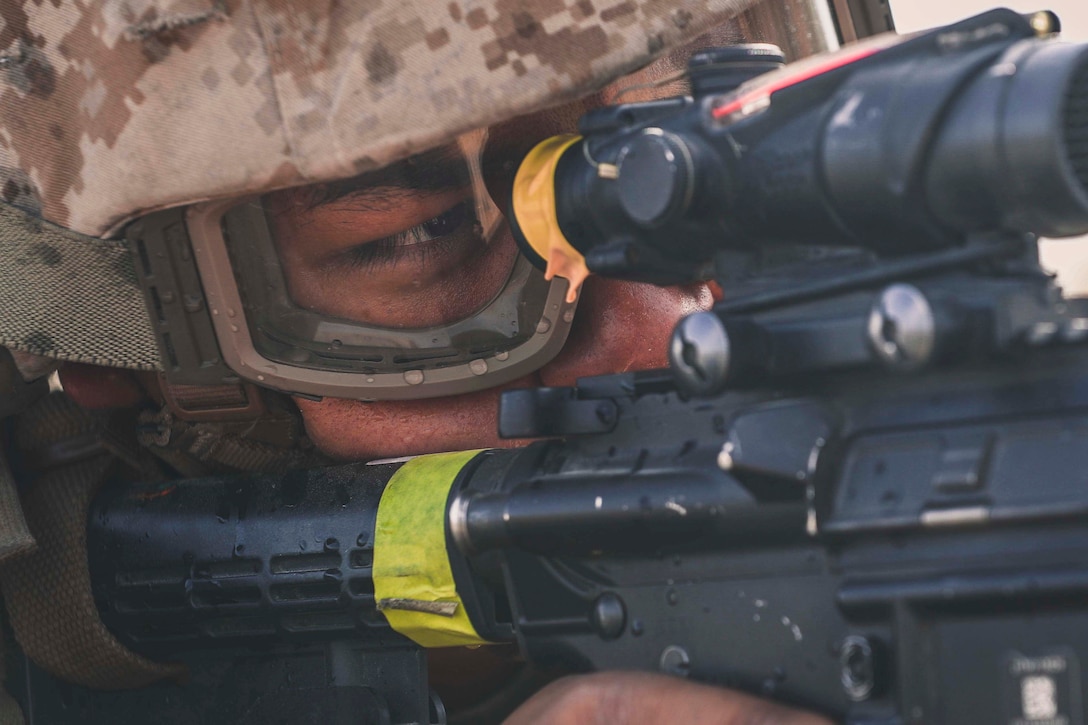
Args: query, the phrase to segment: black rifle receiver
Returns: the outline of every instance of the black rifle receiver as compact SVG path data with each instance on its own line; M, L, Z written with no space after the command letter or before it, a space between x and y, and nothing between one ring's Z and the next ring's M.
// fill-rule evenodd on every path
M857 723L1084 723L1088 621L1088 307L1065 298L1036 262L1034 233L1063 234L1088 230L1088 46L1066 46L1034 37L1054 26L1052 16L995 11L952 26L809 66L809 76L779 75L770 94L758 79L729 94L736 77L776 65L767 48L696 56L694 97L597 111L584 118L581 149L559 160L555 190L559 226L595 272L668 283L715 275L729 294L714 310L684 319L673 336L672 370L586 378L572 388L506 392L499 417L503 435L551 438L519 450L482 452L462 468L450 491L445 520L448 559L462 604L478 634L493 641L513 641L528 660L569 670L643 669L737 687ZM258 721L321 710L375 722L444 722L441 704L428 696L420 648L391 630L377 609L371 575L380 495L399 464L108 488L92 506L88 537L93 587L104 622L125 645L154 658L181 658L193 667L193 681L79 710L84 723L173 701L167 721Z
M1088 350L1074 346L1036 351L1028 359L962 366L921 376L889 376L882 371L816 376L788 392L733 392L705 401L663 392L668 377L632 374L587 380L535 409L542 428L590 417L610 431L480 454L463 471L448 504L448 553L460 598L480 635L495 642L512 641L537 666L575 671L640 668L735 687L858 723L1030 723L1024 713L1053 712L1073 723L1082 716L1088 639L1088 501ZM89 546L93 585L103 621L124 644L152 658L185 661L194 671L192 684L150 688L86 708L84 723L154 707L166 700L186 705L170 722L264 722L273 714L346 711L364 722L444 722L428 699L422 649L390 630L376 606L372 578L378 496L393 468L356 465L302 473L195 480L167 486L116 487L100 495L90 516ZM54 704L48 700L37 705L44 718ZM513 408L525 423L524 400Z

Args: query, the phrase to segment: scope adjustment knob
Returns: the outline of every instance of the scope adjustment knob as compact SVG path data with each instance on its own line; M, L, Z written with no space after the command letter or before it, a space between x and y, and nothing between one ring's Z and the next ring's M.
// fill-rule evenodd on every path
M780 47L765 42L706 48L693 54L688 63L688 71L692 86L693 96L698 97L713 94L723 94L731 92L745 82L764 73L782 68L785 64L785 55Z
M902 370L912 370L922 367L932 360L938 342L937 325L933 308L925 295L913 285L898 283L884 289L874 303L870 312L867 329L870 344L878 359L891 369Z
M694 165L690 148L682 139L659 128L648 128L622 148L617 157L618 177L617 183L619 203L630 220L644 228L660 227L682 215L690 205L694 190Z
M711 312L698 312L684 317L675 328L670 343L669 355L670 365L677 383L682 391L698 397L709 397L723 390L730 374L732 346L728 331L718 316Z

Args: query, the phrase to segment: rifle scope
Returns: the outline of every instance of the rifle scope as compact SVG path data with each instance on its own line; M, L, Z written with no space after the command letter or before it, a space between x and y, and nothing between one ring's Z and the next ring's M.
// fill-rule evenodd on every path
M957 24L913 36L886 36L783 68L775 46L757 45L715 49L696 54L689 65L693 96L596 109L580 120L580 136L550 138L533 150L521 165L514 186L511 219L524 253L540 265L577 283L589 273L668 284L706 277L706 264L721 250L749 251L773 243L861 247L888 257L963 245L972 235L1015 232L1060 237L1088 233L1088 44L1065 44L1049 39L1058 22L1050 12L1027 16L996 9Z

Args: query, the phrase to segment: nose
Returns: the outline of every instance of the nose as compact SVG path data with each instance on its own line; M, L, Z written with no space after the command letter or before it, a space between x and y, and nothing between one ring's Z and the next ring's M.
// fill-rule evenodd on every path
M675 324L684 315L709 308L713 302L711 292L704 284L678 287L664 287L592 277L583 286L574 323L568 340L560 354L539 371L540 379L545 386L570 386L580 377L663 367L667 364L668 343Z

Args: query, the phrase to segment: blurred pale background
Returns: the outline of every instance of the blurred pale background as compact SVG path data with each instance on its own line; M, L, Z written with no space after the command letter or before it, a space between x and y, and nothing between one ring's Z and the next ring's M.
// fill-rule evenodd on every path
M1055 11L1063 22L1062 39L1071 42L1088 42L1088 0L1038 0L1034 2L981 0L889 0L896 28L900 32L909 32L951 22L994 7L1005 6L1021 12L1029 12L1046 9ZM1074 239L1045 241L1039 246L1044 264L1058 272L1060 281L1068 293L1088 296L1088 237Z

